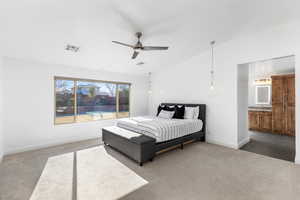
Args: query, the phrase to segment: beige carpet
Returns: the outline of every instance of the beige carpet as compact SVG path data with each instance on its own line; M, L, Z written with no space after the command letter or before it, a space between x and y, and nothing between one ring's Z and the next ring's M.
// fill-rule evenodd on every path
M184 150L177 149L157 156L153 162L148 162L142 167L126 157L108 147L105 147L106 152L121 163L149 182L145 185L121 198L119 200L296 200L300 199L300 165L248 152L225 148L221 146L198 142L185 146ZM45 149L6 156L0 166L0 200L29 200L33 191L37 192L41 179L47 170L49 163L55 156L90 148L100 143L100 139L62 145ZM66 193L66 200L70 200L70 193ZM79 195L82 192L77 191Z
M48 161L34 190L30 199L31 200L78 200L76 199L85 200L111 200L118 199L143 186L147 184L148 182L121 163L109 155L102 146L75 152L77 153L70 153L59 156L51 157Z

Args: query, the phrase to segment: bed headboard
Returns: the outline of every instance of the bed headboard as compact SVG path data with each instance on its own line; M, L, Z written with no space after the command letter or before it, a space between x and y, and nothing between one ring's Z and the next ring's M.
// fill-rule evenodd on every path
M203 122L203 127L202 129L205 133L206 127L206 104L196 104L180 103L162 103L159 105L166 105L171 106L180 105L178 106L182 105L190 107L194 107L199 106L200 110L199 112L199 116L198 119L201 119Z

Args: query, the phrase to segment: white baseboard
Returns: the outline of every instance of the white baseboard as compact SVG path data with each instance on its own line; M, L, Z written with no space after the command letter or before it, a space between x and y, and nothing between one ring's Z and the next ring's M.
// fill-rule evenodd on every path
M9 155L24 152L29 151L36 150L44 148L46 148L59 145L70 143L77 142L85 140L94 139L100 139L100 137L78 137L74 138L75 137L71 138L66 138L49 142L48 143L33 145L29 145L22 147L15 148L9 149L4 152L4 155Z
M207 143L214 144L218 145L223 146L234 149L238 149L238 146L234 144L231 144L218 141L213 139L207 138L206 141Z
M296 155L295 158L295 164L299 164L300 166L300 157Z
M246 144L250 142L250 138L248 137L246 138L245 138L241 141L238 143L238 149L239 149Z
M235 149L239 149L240 148L246 144L250 141L250 138L249 137L242 140L242 141L237 144L231 144L218 141L213 139L207 138L207 143L215 144L231 148Z

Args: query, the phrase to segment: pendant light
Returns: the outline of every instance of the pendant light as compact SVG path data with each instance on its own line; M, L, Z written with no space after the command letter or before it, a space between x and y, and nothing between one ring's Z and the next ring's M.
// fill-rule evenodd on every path
M215 74L213 73L215 73L214 69L215 65L214 67L215 63L214 56L214 49L215 41L211 41L210 43L211 47L211 62L210 77L210 89L213 90L214 90L215 85L214 78L215 78L214 76Z

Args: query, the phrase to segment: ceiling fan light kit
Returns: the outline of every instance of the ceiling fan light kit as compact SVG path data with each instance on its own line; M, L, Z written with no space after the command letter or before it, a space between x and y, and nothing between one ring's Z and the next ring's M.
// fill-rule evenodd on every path
M163 46L143 46L143 45L140 40L141 36L142 38L142 33L140 32L138 32L135 34L138 39L137 43L134 45L132 45L124 43L117 41L111 41L114 43L131 48L134 50L132 57L132 59L134 59L138 56L140 51L145 51L162 50L168 50L169 47Z

